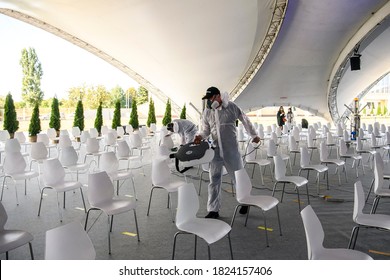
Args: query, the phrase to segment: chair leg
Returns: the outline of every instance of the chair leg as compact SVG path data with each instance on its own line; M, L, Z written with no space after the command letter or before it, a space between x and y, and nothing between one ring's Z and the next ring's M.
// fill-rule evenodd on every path
M41 206L42 205L43 193L45 189L44 187L41 192L40 203L39 202L38 216L40 216Z
M250 205L246 205L248 208L246 216L245 225L246 228L248 218L249 216L250 209Z
M110 232L110 224L111 224L110 220L110 216L108 216L108 241L109 253L111 256L111 247Z
M281 203L283 200L285 189L285 187L286 183L283 183L282 193L281 198Z
M352 231L350 239L348 246L348 249L354 249L356 244L357 239L360 227L359 226L355 226Z
M299 214L301 211L301 204L299 190L297 186L296 188L298 199Z
M263 211L262 210L264 221L265 232L266 242L266 246L269 247L268 231L267 225L265 212Z
M235 219L237 211L239 206L241 206L241 204L238 204L235 208L231 222L230 226L233 227L233 226Z
M133 209L134 214L134 218L136 227L137 235L138 242L140 242L140 238L138 224L136 213L136 211L137 210Z
M152 198L153 190L154 192L155 187L153 186L150 193L150 196L148 205L147 216L149 216L150 206Z
M376 196L373 203L370 213L371 214L375 214L376 212L377 207L379 203L380 196Z
M195 233L194 238L194 260L196 260L197 254L197 236Z
M281 225L279 212L278 205L276 205L276 207L278 222L279 228L280 236L282 236L282 230Z
M211 253L210 246L211 245L207 244L208 248L208 257L210 261L211 259Z
M228 237L229 245L231 256L232 261L233 259L232 244L231 245L230 231L228 234Z
M367 195L365 203L366 202L367 203L369 197L372 190L374 184L375 178L373 178L371 182L369 190Z
M82 188L80 188L80 191L83 205L84 209L85 214L86 212L86 206L84 197Z
M29 242L29 247L31 258L31 260L34 260L34 257L33 250L31 242Z

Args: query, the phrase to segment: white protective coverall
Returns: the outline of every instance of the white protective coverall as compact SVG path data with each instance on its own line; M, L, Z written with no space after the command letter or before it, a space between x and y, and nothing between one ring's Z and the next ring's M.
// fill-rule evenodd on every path
M197 134L198 130L196 125L190 121L185 119L176 119L174 120L173 121L173 128L174 132L179 134L181 138L181 144L183 145L194 141L194 139Z
M220 197L221 191L222 167L225 166L233 182L235 183L234 172L243 168L243 163L239 149L237 138L236 120L239 119L241 121L247 132L253 138L257 136L257 132L247 116L245 114L236 104L228 100L228 94L226 93L221 94L222 102L222 106L216 109L205 109L202 116L202 126L203 130L198 134L204 139L206 139L210 136L210 134L215 146L215 154L214 158L210 163L210 183L208 187L208 199L207 210L218 212L221 206L221 201Z

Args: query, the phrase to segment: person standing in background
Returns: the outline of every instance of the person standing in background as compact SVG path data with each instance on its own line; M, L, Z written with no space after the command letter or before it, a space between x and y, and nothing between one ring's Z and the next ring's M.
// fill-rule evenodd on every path
M294 115L292 111L292 108L289 108L287 114L287 121L288 123L293 124L294 119Z
M283 126L285 122L286 118L283 106L280 106L280 107L277 113L277 123L281 130L282 128L283 130Z

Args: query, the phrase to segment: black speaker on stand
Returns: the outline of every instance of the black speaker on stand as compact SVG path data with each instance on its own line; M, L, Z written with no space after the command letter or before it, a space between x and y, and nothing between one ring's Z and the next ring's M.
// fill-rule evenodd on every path
M362 55L355 55L351 57L350 56L350 61L351 71L360 70L360 56Z

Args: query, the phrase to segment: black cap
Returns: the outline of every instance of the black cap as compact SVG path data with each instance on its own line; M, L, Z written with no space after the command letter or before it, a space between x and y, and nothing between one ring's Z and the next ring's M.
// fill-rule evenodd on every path
M172 123L168 123L167 126L167 130L173 132L174 132L173 129L174 124Z
M219 95L220 93L219 89L215 87L209 87L206 92L206 94L202 99L202 100L206 99L210 99L211 97L215 95Z

